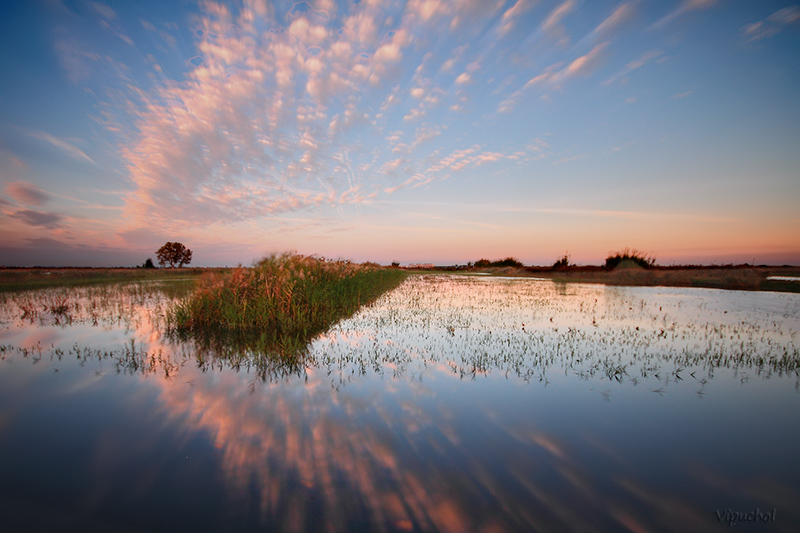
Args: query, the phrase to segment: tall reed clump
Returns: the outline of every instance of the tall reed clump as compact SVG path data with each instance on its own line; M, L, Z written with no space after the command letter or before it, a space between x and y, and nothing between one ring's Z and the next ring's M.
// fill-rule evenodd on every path
M214 274L201 278L196 291L188 298L176 306L170 318L177 332L187 332L255 335L272 343L299 345L339 320L354 313L360 306L372 302L385 292L398 286L407 274L399 270L292 254L267 257L250 268L239 267L226 275Z

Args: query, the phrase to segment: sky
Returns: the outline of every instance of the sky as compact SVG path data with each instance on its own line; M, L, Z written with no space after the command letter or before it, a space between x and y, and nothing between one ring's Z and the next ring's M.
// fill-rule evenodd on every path
M179 241L194 251L192 266L246 265L266 255L288 251L356 261L451 264L513 256L525 264L550 265L567 253L574 264L602 264L609 253L628 247L652 254L659 264L800 263L800 4L738 0L592 1L571 0L237 1L114 2L35 0L3 2L0 34L0 266L130 266L141 264L167 241Z

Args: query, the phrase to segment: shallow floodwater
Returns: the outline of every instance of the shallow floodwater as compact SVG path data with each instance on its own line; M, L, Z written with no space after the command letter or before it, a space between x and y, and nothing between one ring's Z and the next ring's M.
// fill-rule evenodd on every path
M255 352L227 350L167 336L164 318L179 292L160 285L130 285L96 289L48 290L1 296L0 306L0 529L84 528L89 530L298 531L698 531L740 529L758 531L800 530L800 337L800 295L696 289L605 287L538 280L414 275L397 289L312 341L305 356L287 364Z

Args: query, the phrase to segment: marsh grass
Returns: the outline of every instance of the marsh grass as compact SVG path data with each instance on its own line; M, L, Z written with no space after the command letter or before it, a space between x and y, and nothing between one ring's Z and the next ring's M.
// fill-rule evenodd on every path
M171 328L180 335L191 334L195 338L210 345L225 344L252 348L259 352L277 351L283 354L296 353L314 336L330 327L334 323L352 314L361 306L372 302L385 292L398 286L407 275L402 271L370 265L359 265L344 261L335 261L293 254L285 254L266 258L249 268L239 267L226 275L210 274L202 277L195 292L188 298L178 304L170 315Z

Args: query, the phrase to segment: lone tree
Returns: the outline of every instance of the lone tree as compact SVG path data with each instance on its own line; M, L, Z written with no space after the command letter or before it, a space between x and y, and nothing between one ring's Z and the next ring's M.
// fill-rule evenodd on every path
M192 251L184 246L183 244L176 242L168 242L158 250L156 252L160 265L164 266L168 264L170 268L174 268L176 266L179 268L186 264L190 264L192 257Z

